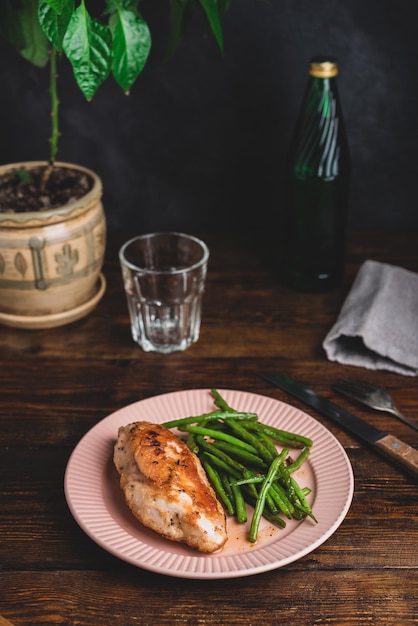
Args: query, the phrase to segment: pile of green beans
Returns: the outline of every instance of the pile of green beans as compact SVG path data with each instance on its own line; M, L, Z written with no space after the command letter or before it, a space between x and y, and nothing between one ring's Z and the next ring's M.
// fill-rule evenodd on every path
M306 497L311 491L307 488L302 488L292 475L306 460L313 444L312 440L301 435L278 429L260 422L256 413L237 411L231 408L216 389L210 389L217 409L209 413L177 419L163 423L166 428L175 428L184 433L187 445L198 456L217 495L228 515L234 516L239 523L247 522L247 503L253 507L253 511L248 538L251 543L256 543L258 536L260 521L263 516L276 526L283 528L287 525L284 518L302 520L308 516L317 522ZM289 457L290 448L301 450L295 460ZM278 443L282 448L280 453L276 447Z

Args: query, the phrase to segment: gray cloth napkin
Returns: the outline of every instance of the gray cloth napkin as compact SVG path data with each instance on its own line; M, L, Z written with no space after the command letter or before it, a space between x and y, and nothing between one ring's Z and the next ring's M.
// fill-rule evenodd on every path
M418 375L418 274L399 267L367 259L361 267L340 312L338 319L323 341L323 347L329 360L373 370L386 370L405 375L414 376Z

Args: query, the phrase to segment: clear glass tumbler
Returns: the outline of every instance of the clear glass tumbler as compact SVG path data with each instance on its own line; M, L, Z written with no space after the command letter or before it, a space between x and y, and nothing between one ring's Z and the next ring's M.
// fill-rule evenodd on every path
M208 246L198 238L187 234L174 232L158 232L137 236L127 241L120 249L119 256L130 318L132 337L145 352L153 351L165 354L186 349L199 338L201 319L201 305L205 284L209 254Z

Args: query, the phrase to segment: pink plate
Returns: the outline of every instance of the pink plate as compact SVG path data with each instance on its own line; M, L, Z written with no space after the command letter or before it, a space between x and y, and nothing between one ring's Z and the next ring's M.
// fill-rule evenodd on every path
M287 520L285 529L276 528L263 519L257 544L251 544L246 540L252 511L248 506L248 524L239 524L228 518L228 540L221 552L210 555L202 554L184 545L169 541L143 526L135 519L126 505L119 487L119 479L113 464L113 449L119 426L141 420L159 423L173 419L210 412L216 408L210 390L201 389L175 392L157 396L134 403L113 413L91 428L74 449L66 469L64 485L67 502L73 516L83 530L100 546L117 557L133 565L158 573L176 577L194 579L216 579L242 577L280 568L305 556L322 544L337 530L347 513L353 497L354 480L350 462L341 444L324 426L307 414L287 404L262 395L234 390L218 390L233 409L257 413L261 422L309 437L314 441L309 458L294 476L302 487L311 487L310 503L318 523L308 518L301 522Z

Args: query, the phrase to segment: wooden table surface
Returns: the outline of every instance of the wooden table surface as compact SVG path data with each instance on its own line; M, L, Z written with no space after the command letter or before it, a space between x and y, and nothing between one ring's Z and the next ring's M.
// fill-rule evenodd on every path
M122 237L109 237L105 274L109 285L101 302L88 317L65 327L35 332L0 327L0 446L0 614L15 625L71 624L93 626L170 625L282 625L328 624L357 626L362 624L407 626L418 621L418 484L375 452L322 416L255 375L256 370L272 370L309 384L313 389L418 448L418 432L390 416L358 407L334 394L330 385L338 378L362 378L384 385L391 391L400 409L418 421L418 378L340 365L327 360L320 345L336 318L361 263L369 258L418 271L418 233L350 233L347 254L347 273L343 287L330 293L309 295L293 292L281 285L261 246L246 238L207 234L205 238L211 250L200 340L187 351L166 356L142 352L131 339L117 253ZM350 510L333 535L309 554L285 566L264 573L230 579L198 580L163 575L138 568L113 556L87 536L72 517L64 497L63 478L69 455L86 432L113 411L139 400L173 391L213 387L253 392L284 401L310 414L332 432L345 448L354 470L355 488Z

